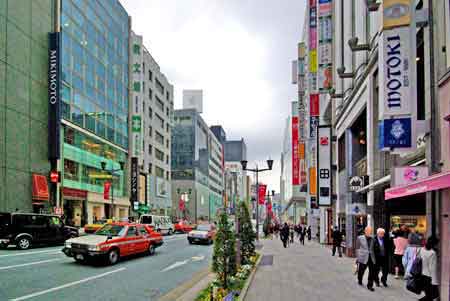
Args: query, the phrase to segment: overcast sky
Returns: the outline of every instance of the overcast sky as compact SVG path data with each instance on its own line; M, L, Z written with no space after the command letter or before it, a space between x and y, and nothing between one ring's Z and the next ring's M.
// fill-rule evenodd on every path
M258 161L261 168L266 166L265 160L270 157L275 160L273 172L267 172L261 175L260 181L269 184L269 189L279 191L280 157L284 129L291 101L295 100L296 86L291 84L291 61L296 58L296 45L300 38L306 0L120 0L132 18L132 29L144 38L144 43L160 66L162 71L175 87L175 109L182 107L182 89L202 89L204 105L202 116L209 125L221 124L225 130L228 139L239 139L243 137L247 144L249 167Z

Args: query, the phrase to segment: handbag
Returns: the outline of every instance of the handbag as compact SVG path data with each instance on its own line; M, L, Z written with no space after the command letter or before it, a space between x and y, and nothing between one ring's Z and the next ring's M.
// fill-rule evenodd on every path
M410 277L406 280L406 289L418 295L420 295L422 291L423 291L425 287L424 278L421 274L420 276L416 276Z
M418 252L416 252L416 255L410 270L410 273L413 278L417 276L421 276L422 274L422 259L420 255L420 248Z

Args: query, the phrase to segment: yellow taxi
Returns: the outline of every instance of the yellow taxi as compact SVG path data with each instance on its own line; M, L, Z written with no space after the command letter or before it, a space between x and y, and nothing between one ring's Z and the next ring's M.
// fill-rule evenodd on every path
M111 219L101 219L96 221L91 224L86 224L84 227L84 232L89 234L94 233L99 229L101 228L106 224L110 224L114 221Z

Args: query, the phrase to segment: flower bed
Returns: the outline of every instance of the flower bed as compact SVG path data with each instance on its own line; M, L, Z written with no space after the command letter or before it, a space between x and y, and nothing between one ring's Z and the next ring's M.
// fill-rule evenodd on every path
M252 272L255 268L255 266L261 254L257 254L251 257L251 264L246 265L242 265L237 271L236 275L229 277L229 284L227 289L220 286L220 282L217 280L212 281L204 290L202 290L195 300L198 301L227 301L238 300L240 294L242 290L250 279L249 278Z

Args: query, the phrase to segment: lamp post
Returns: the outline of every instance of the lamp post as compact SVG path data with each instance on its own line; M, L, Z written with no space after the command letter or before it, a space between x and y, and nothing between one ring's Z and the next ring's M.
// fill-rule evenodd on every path
M101 166L102 170L106 172L110 175L111 175L111 212L112 210L111 218L114 218L114 212L115 214L114 207L114 191L113 178L115 173L124 169L124 162L122 161L119 162L120 166L120 169L111 169L107 170L106 167L107 162L102 161L101 164Z
M256 174L256 238L259 242L259 187L258 176L259 172L262 172L272 170L273 163L273 159L269 159L265 162L267 162L268 168L263 169L259 169L257 164L255 169L247 169L247 165L248 161L244 160L241 161L242 168L244 171L248 171L252 172Z

